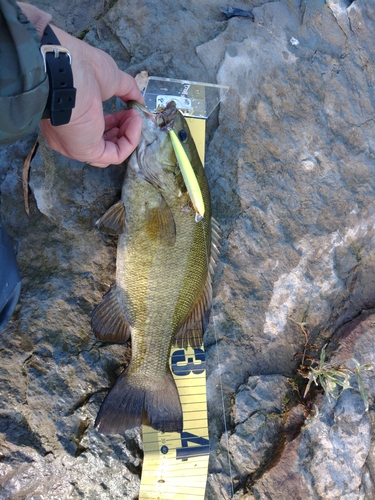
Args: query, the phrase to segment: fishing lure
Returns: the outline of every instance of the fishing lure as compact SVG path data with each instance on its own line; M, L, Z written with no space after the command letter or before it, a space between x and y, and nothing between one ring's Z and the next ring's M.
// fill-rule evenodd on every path
M196 220L200 220L204 217L205 208L201 190L196 176L189 159L181 143L173 129L169 129L169 132L173 148L188 192L194 208L199 216Z

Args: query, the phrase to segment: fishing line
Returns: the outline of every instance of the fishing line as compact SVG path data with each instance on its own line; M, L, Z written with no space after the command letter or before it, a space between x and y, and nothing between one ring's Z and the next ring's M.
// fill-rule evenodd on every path
M229 448L229 443L228 430L226 422L225 413L225 407L223 386L222 377L220 358L218 345L217 332L215 323L214 304L212 299L211 305L212 317L213 329L215 341L217 361L219 373L219 378L220 390L222 406L223 419L225 438L227 449L227 453L229 469L230 483L231 496L234 497L234 488L232 471L230 455ZM208 254L207 247L206 235L204 229L204 218L200 221L202 225L202 230L204 238L207 264L207 268L210 269L209 264L209 258Z

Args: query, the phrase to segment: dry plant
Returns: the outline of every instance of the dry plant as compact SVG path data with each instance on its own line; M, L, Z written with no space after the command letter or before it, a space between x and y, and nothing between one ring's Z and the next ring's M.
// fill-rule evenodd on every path
M364 380L362 375L364 371L373 370L372 365L368 364L361 365L356 359L351 358L355 368L350 368L338 362L330 362L326 360L326 344L321 350L319 360L305 354L310 346L309 341L309 333L306 327L307 325L305 316L302 322L298 322L290 318L295 323L299 325L304 335L305 339L304 348L302 354L297 354L295 357L301 356L302 358L298 373L308 380L303 396L304 400L309 392L313 383L317 386L320 386L328 397L338 398L342 390L353 388L350 384L351 377L355 375L359 391L365 406L366 412L369 407L369 399Z

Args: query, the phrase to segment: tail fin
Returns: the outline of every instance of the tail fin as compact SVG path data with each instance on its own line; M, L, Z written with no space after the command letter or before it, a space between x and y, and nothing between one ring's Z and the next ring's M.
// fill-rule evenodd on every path
M148 380L141 379L139 375L128 375L125 371L117 380L114 386L107 395L103 402L95 422L95 426L102 434L116 434L143 424L149 425L160 432L182 432L183 422L181 405L176 385L169 371L161 381L156 379Z

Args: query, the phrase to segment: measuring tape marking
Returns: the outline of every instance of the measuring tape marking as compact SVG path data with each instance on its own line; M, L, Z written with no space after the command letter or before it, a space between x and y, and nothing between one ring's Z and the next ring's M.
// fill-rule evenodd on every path
M207 478L209 449L206 394L205 359L205 352L201 349L195 350L190 347L186 350L176 349L171 353L171 366L173 358L175 369L171 368L179 393L184 419L184 430L180 433L160 433L149 427L143 427L144 454L144 460L140 494L139 500L203 500ZM178 350L178 357L172 354Z

